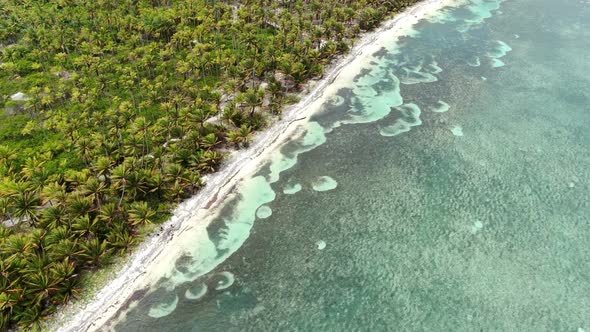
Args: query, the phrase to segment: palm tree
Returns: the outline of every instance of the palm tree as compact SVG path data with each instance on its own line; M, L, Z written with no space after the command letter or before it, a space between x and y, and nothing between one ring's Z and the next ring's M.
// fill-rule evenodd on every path
M238 148L242 146L247 147L252 137L252 131L250 127L245 124L243 124L239 129L235 130L232 131L228 133L228 141L233 144Z
M83 215L73 220L72 225L72 229L74 233L78 235L78 237L82 238L92 238L96 236L99 232L102 225L98 218L92 218L88 215Z
M127 178L130 172L124 164L121 164L113 169L112 174L113 186L112 188L116 191L120 193L120 196L118 206L120 206L124 198L127 184Z
M60 184L57 182L51 182L53 183L46 184L41 191L40 196L42 205L46 205L48 204L51 206L58 204L60 204L65 201L66 195L66 189L64 183Z
M103 264L107 263L111 256L112 248L108 248L108 242L105 241L101 242L97 237L92 239L83 241L81 244L82 253L81 251L80 257L84 260L86 264L93 267L97 267Z
M244 104L248 107L250 107L250 117L252 117L257 107L261 106L263 102L264 94L264 90L262 89L257 89L249 88L246 92L242 94L240 99L241 99Z
M96 172L98 176L103 176L105 177L105 181L108 186L109 180L110 170L114 163L112 159L108 157L103 156L99 156L94 162L92 166L92 169Z
M152 210L146 202L141 201L139 202L132 202L128 211L130 223L134 226L146 224L150 224L154 221L151 219L155 216L156 212Z
M35 226L38 219L38 214L39 210L40 200L36 193L29 191L23 191L18 193L12 197L13 212L13 216L22 220L25 220L29 222L31 226Z
M48 230L54 229L60 226L65 223L68 217L65 206L61 205L56 205L45 208L41 211L40 218L38 222L38 226Z
M94 197L90 196L86 196L80 192L73 192L67 195L66 204L67 210L70 216L74 218L83 216L90 212L93 208L94 204Z
M138 242L138 240L131 232L126 229L122 228L114 228L108 233L107 240L111 247L117 248L123 252L127 251L127 250Z
M94 177L90 177L86 182L86 183L81 186L80 191L83 195L89 196L93 196L97 209L100 209L102 202L107 191L107 188L105 183Z
M65 258L73 261L77 261L82 252L81 248L78 244L77 240L64 239L57 242L53 243L49 245L49 255L52 260L60 260Z

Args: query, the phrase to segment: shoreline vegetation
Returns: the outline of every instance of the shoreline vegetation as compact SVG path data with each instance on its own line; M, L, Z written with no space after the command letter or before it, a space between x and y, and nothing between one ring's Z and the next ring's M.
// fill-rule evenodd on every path
M23 5L14 1L3 1L4 9L0 13L1 41L0 103L6 111L0 125L0 221L0 274L0 331L10 328L39 329L49 315L51 328L62 331L94 330L106 323L141 285L149 284L146 270L171 252L171 241L183 241L182 234L211 213L240 180L254 171L262 157L296 131L295 122L305 119L337 76L362 53L379 50L378 36L411 27L417 20L443 6L444 0L425 0L386 23L383 27L354 41L364 31L376 29L386 17L399 12L417 1L393 1L384 7L378 1L270 2L261 1L237 3L189 1L173 5L166 1L126 1L128 6L79 1ZM107 265L115 258L126 262L120 271L86 303L72 302L81 293L80 279ZM314 87L303 84L320 76ZM302 101L280 112L302 95ZM353 41L356 47L345 57L337 56L348 52ZM300 91L303 86L313 89L308 95ZM264 130L280 114L280 119ZM58 307L61 314L51 316ZM178 204L171 217L169 211Z

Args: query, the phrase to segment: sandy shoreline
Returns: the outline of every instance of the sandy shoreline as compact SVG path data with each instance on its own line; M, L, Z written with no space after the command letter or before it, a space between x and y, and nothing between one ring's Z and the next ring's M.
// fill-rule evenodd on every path
M346 67L361 64L364 57L378 51L381 47L407 32L419 20L441 8L453 3L453 0L424 0L384 23L379 29L363 35L348 54L342 57L327 69L323 79L317 82L310 93L304 96L300 102L284 110L282 119L263 132L258 133L250 148L234 152L218 172L208 176L206 185L200 192L177 207L172 216L162 227L163 231L157 236L153 236L145 240L129 258L117 277L109 282L87 303L75 303L61 311L51 323L50 329L56 331L97 331L113 317L135 291L147 287L152 281L146 270L157 270L158 263L174 260L172 254L177 245L169 245L173 239L177 244L187 240L187 231L193 229L197 224L209 222L215 211L224 200L241 180L254 173L266 158L297 131L301 124L317 111L324 101L322 97L338 89L338 84L333 84L337 77L344 81L357 74L357 70L343 71Z

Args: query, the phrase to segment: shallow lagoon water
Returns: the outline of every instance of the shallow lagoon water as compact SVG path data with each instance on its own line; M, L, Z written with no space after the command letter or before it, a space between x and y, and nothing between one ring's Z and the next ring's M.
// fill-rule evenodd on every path
M312 118L301 137L295 137L262 169L238 188L238 197L229 202L208 229L212 260L217 266L208 273L196 257L180 258L175 272L159 288L142 296L115 328L119 331L301 330L306 331L377 330L472 330L565 331L590 330L590 67L590 3L577 1L527 0L488 1L479 0L445 10L414 27L415 33L383 49Z

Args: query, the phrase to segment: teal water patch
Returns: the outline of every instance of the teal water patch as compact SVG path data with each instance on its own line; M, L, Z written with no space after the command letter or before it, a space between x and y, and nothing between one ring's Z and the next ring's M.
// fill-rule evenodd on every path
M283 189L283 193L288 195L292 195L297 193L302 190L302 185L298 183L292 183L285 185L285 187Z
M468 61L467 64L470 66L475 67L479 67L481 65L480 58L477 56L473 58L473 59Z
M207 293L207 285L203 283L193 288L185 290L185 297L190 300L198 300L204 297Z
M159 318L164 317L169 315L176 309L178 302L178 296L174 295L174 297L168 302L164 302L158 303L154 305L149 309L148 316L152 317L153 318Z
M432 60L432 62L426 65L421 61L414 65L409 65L401 67L402 71L400 75L400 82L407 85L425 83L430 83L438 81L436 74L442 72L442 68L439 67L436 61Z
M250 231L256 219L256 213L259 207L274 200L276 195L272 188L263 176L256 176L242 182L237 188L238 196L233 200L236 212L213 222L216 231L210 234L200 234L201 238L195 239L193 247L188 249L181 259L182 264L178 264L168 275L162 286L171 292L179 285L193 281L214 268L239 248L250 235Z
M213 276L214 286L215 290L224 290L230 287L234 284L235 278L235 277L232 273L225 271L220 273Z
M502 1L494 0L470 0L468 5L466 7L471 13L473 15L470 19L465 19L466 22L475 25L479 25L483 23L487 19L491 18L494 12L500 9Z
M305 133L302 138L290 142L291 153L287 154L280 152L274 153L269 164L270 173L268 177L268 183L274 183L279 180L280 173L285 171L297 164L297 159L300 154L310 151L326 142L325 130L319 123L312 121L306 124L305 129Z
M390 137L395 136L410 131L412 127L417 126L423 124L420 118L421 112L420 108L416 104L410 103L395 108L399 115L393 124L382 127L380 131L380 135Z
M496 41L497 45L490 51L486 55L491 58L493 68L496 68L505 66L505 63L499 58L503 58L508 52L512 51L512 48L507 44L501 41Z
M256 217L260 219L265 219L271 216L272 214L272 210L269 206L265 205L263 205L259 207L256 213Z

